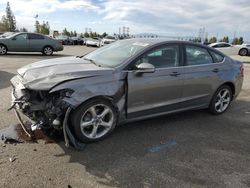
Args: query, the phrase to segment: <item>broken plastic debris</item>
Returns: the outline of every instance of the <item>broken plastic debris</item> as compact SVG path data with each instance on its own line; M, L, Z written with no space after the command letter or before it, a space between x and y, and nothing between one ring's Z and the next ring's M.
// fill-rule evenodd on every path
M13 162L17 159L14 157L10 157L9 160L11 162Z

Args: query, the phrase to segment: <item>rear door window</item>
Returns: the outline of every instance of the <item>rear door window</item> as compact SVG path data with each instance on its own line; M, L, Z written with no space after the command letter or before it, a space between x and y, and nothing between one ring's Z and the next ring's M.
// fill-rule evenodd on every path
M191 45L187 45L185 46L186 52L186 65L197 65L212 64L213 62L213 60L211 56L208 52L207 49L200 47Z
M44 36L36 34L29 34L29 39L34 40L40 40L44 39Z

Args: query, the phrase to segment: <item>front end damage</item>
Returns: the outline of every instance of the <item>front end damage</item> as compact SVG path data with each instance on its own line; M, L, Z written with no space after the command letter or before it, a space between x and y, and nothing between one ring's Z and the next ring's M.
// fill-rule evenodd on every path
M51 87L42 87L46 84L39 85L39 81L31 88L29 84L25 83L20 75L17 75L11 79L13 89L12 92L12 107L15 111L21 125L23 124L22 120L20 117L19 112L23 113L32 122L31 129L33 131L39 128L47 130L55 129L63 132L66 146L68 147L70 142L75 148L79 150L83 149L85 145L79 142L71 131L70 127L68 124L68 120L70 116L70 112L86 101L94 97L104 96L112 100L120 113L118 118L121 120L126 118L126 91L127 89L125 79L126 81L126 74L104 76L100 77L79 78L77 79L65 80ZM26 134L30 134L28 130Z
M59 131L63 129L65 144L68 148L70 141L76 149L83 149L84 145L80 143L75 139L68 126L68 121L69 115L72 109L69 103L65 102L64 98L69 98L73 91L69 89L64 89L51 93L48 91L42 90L38 91L25 88L21 81L21 79L18 74L17 76L13 77L11 81L12 85L12 105L10 109L14 109L18 120L20 124L28 136L32 138L32 133L28 130L27 130L21 117L19 113L20 112L26 116L30 120L32 124L30 128L31 131L35 131L37 129L50 130L55 129Z

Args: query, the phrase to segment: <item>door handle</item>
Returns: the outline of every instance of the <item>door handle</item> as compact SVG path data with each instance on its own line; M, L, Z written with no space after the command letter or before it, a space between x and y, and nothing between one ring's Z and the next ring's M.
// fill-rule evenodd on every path
M170 73L170 76L175 76L176 77L180 75L181 74L177 72L174 72Z
M220 69L216 68L212 70L214 71L212 72L218 73L220 71L218 70Z

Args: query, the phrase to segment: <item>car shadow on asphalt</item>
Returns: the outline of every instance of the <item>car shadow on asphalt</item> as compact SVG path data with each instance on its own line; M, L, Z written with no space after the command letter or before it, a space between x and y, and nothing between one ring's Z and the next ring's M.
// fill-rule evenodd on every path
M13 74L5 71L1 71L0 69L0 89L2 89L10 86L10 79L15 75Z
M82 164L87 172L101 180L100 184L112 186L142 187L146 185L150 187L159 187L167 185L171 179L171 186L177 186L181 182L185 185L211 186L216 187L224 185L224 181L217 177L221 174L233 173L235 170L238 173L244 172L248 167L241 164L240 160L245 160L249 155L249 144L250 140L249 136L250 132L250 128L246 120L250 115L245 112L250 110L250 103L245 101L237 100L227 112L219 116L210 115L206 110L192 111L169 115L119 126L116 129L108 138L100 142L87 145L84 151L79 152L71 148L65 148L63 143L58 144L63 148L64 152L56 157L70 156L69 162ZM165 147L165 143L172 143L175 142L171 147ZM237 158L238 163L234 162L236 155L243 158ZM156 147L156 151L151 149ZM236 118L240 116L245 118Z

